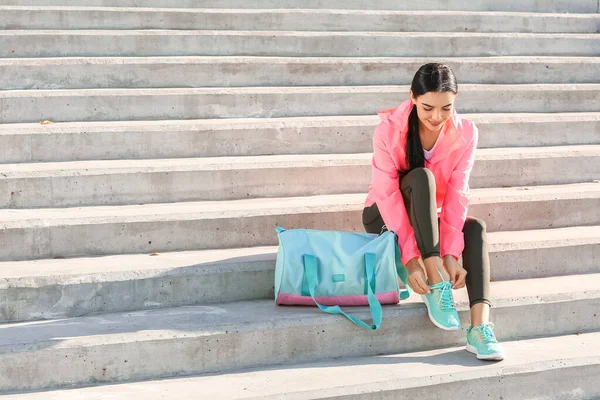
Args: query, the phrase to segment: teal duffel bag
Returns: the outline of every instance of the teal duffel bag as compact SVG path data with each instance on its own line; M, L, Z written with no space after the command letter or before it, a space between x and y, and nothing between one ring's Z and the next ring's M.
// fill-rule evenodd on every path
M397 304L400 299L408 298L411 294L407 284L407 271L400 261L400 254L395 233L389 231L379 235L372 234L302 229L286 230L282 228L277 228L279 243L275 275L275 300L278 305L316 305L324 312L343 315L355 324L366 329L376 330L380 327L382 320L382 304ZM339 306L369 306L373 322L372 326L343 311ZM399 290L398 276L407 289Z

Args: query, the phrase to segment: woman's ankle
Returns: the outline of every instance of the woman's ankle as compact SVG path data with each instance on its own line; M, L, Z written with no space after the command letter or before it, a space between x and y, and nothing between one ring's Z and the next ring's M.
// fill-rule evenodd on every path
M472 306L470 310L471 318L471 326L474 327L489 324L489 320L490 308L489 304L482 302L481 303L477 303Z

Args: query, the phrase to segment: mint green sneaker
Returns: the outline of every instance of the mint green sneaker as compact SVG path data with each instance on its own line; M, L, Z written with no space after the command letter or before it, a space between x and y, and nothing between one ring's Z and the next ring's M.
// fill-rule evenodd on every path
M467 341L466 350L476 355L478 359L485 360L500 361L504 359L504 351L496 339L493 330L495 325L491 324L485 324L474 327L470 327L467 331Z
M421 296L427 307L429 317L434 324L441 329L451 331L460 329L460 322L458 314L456 310L452 293L452 285L449 281L445 281L429 286L432 293Z

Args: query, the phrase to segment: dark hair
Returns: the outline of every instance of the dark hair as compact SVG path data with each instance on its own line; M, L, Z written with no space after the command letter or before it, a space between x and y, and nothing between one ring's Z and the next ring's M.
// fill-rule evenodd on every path
M449 92L458 93L458 88L456 79L454 74L450 67L444 64L436 63L430 63L422 66L415 75L412 82L411 89L415 98L429 92ZM425 163L425 159L422 145L419 133L419 120L416 105L412 110L408 119L408 129L406 149L406 161L408 169L402 173L409 172L416 168L424 167Z

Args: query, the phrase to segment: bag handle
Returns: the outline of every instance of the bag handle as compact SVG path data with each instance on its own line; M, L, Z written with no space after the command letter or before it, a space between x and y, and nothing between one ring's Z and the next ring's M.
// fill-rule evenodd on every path
M413 292L408 283L408 272L405 266L402 264L400 252L398 244L396 242L395 249L395 262L397 275L404 284L405 289L399 291L399 296L400 300L404 300L409 298Z
M308 282L310 296L318 307L323 311L330 314L343 315L356 325L369 330L378 330L382 322L383 312L382 307L372 290L371 281L375 271L376 257L374 253L364 253L367 282L367 293L370 312L373 321L373 325L369 325L358 318L345 312L338 306L325 306L318 303L315 297L315 291L318 283L317 260L315 256L306 254L303 256L304 272Z

